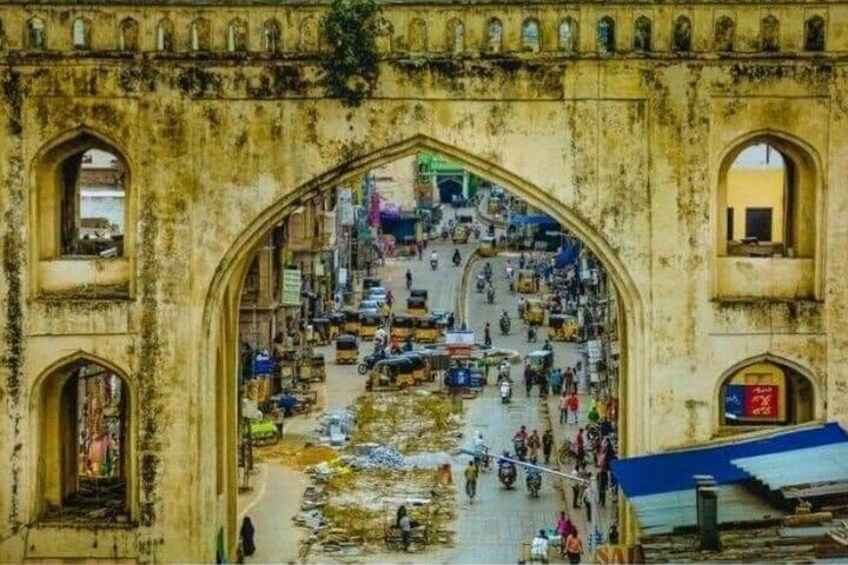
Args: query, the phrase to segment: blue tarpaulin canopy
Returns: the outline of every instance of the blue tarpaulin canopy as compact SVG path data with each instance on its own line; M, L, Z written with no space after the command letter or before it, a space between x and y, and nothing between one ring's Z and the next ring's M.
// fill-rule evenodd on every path
M555 268L561 269L576 264L580 254L580 243L574 243L569 245L564 245L555 256Z
M559 222L555 219L546 215L512 215L509 219L509 224L517 226L534 225L548 225L559 226Z

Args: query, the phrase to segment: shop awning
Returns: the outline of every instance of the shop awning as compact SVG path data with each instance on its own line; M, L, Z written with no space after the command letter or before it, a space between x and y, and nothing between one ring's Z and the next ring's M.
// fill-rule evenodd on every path
M743 484L757 479L771 489L769 481L784 488L789 486L778 480L781 470L778 466L794 460L791 482L797 485L837 480L845 466L829 465L826 473L818 472L808 449L821 449L821 455L848 447L848 434L836 423L797 426L765 435L736 437L723 442L653 455L613 461L612 470L619 484L634 507L642 528L648 533L666 533L677 527L696 525L694 475L711 475L719 487L719 523L754 521L778 516L782 513ZM798 465L803 461L811 464Z
M546 215L520 215L516 214L509 217L509 224L517 226L532 225L559 225L558 220Z

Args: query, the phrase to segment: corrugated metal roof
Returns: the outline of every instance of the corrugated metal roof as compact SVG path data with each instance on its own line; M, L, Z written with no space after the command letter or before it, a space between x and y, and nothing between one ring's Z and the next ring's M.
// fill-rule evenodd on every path
M838 443L750 457L746 457L732 460L731 463L745 472L753 476L774 491L793 486L848 480L848 442Z
M782 429L771 435L752 438L743 438L723 444L702 446L694 448L614 461L612 463L612 471L628 498L679 491L692 491L694 487L693 475L701 474L712 475L718 485L730 484L752 479L751 475L740 467L730 464L735 460L808 448L848 442L848 435L836 422L793 430ZM795 459L792 465L807 468L812 465L798 465L803 459Z
M695 493L692 489L629 498L636 513L642 531L648 535L652 535L672 532L677 527L696 526ZM751 493L740 485L726 485L718 487L718 523L729 523L752 522L785 516L784 512L771 506L768 502Z

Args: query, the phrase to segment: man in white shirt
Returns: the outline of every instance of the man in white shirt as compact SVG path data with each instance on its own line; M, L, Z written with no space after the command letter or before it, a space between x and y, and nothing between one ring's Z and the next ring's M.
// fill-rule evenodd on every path
M531 557L535 560L541 560L543 564L548 562L548 552L549 542L543 530L540 530L537 536L533 540L531 546Z

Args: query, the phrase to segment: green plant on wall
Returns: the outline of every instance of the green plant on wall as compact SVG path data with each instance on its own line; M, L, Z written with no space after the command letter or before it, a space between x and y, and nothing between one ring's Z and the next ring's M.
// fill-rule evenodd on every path
M374 0L333 0L322 22L322 33L329 49L322 61L322 82L326 89L328 96L341 99L346 105L357 106L372 91L378 75L378 57L376 38L378 32L377 17L380 11Z

